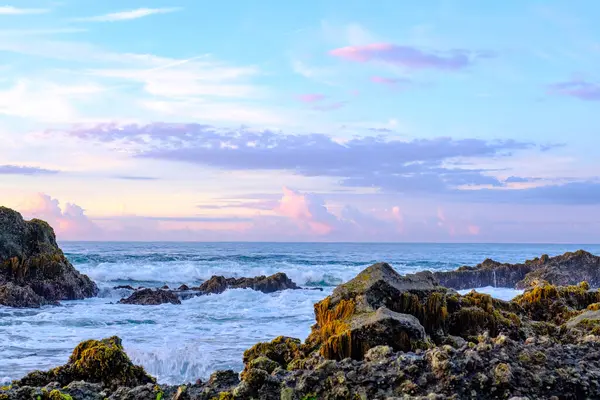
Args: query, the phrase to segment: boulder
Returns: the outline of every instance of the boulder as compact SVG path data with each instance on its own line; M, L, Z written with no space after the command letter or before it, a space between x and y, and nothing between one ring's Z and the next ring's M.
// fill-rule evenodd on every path
M0 286L0 304L10 307L23 308L38 308L44 305L52 304L56 306L57 302L49 301L35 293L29 286L18 286L10 282Z
M125 352L120 338L115 336L100 340L90 340L80 343L74 350L67 364L45 372L39 371L34 371L15 383L18 386L45 386L56 381L63 387L77 381L84 381L88 383L98 383L110 388L125 387L133 387L150 383L155 383L155 379L148 375L142 367L134 365Z
M177 295L170 291L159 289L153 290L148 288L135 291L129 297L119 300L119 304L151 305L158 305L168 303L179 305L181 302Z
M277 273L270 276L260 276L252 278L226 278L222 276L213 276L199 287L194 289L206 294L219 294L230 288L232 289L243 288L248 288L266 293L272 293L278 291L289 289L301 289L284 273Z
M523 289L544 281L558 286L573 285L585 280L593 287L600 287L600 257L583 250L574 252L568 252L562 255L551 257L546 255L517 264L502 263L489 259L473 267L463 266L454 271L434 272L433 275L439 282L443 286L459 290L464 289L489 286L498 287L514 287L518 289Z
M35 219L26 222L19 213L4 207L0 207L0 285L11 283L18 286L30 288L33 292L48 302L55 302L61 300L73 300L96 296L98 292L97 286L86 276L79 273L66 258L57 244L54 231L46 222Z

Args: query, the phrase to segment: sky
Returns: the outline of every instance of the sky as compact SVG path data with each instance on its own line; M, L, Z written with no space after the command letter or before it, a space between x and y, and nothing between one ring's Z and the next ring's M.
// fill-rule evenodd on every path
M60 240L211 241L303 241L600 243L600 25L596 24L600 9L598 1L519 1L433 0L413 3L394 0L221 1L189 0L123 0L85 1L16 0L0 6L0 204L19 210L27 218L43 218L53 225Z

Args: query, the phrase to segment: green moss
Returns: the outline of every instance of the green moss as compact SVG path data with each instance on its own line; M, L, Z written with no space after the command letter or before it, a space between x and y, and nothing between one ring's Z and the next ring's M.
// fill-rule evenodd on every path
M308 394L303 397L302 396L302 400L318 400L318 396L317 398L316 394Z
M50 400L73 400L73 399L70 395L62 393L59 390L55 389L49 393L48 398Z

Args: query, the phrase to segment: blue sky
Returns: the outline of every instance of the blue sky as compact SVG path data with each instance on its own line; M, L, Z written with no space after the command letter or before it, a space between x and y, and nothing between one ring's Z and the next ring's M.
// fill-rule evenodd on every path
M103 1L21 1L0 6L0 133L5 151L0 153L0 202L31 216L41 216L56 224L59 238L107 240L231 240L569 242L598 242L600 238L600 163L597 158L600 93L600 29L592 16L600 14L600 5L592 1L533 1L529 2L431 1L413 4L395 1L217 2Z

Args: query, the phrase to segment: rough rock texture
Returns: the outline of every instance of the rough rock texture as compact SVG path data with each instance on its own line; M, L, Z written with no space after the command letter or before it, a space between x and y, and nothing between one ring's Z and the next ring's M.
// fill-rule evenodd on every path
M8 388L0 389L0 399L29 399L39 393L71 394L75 388L86 393L84 399L136 400L142 399L211 400L304 400L489 399L600 399L600 290L591 290L586 282L569 286L555 286L544 282L532 287L509 303L473 291L463 296L450 289L438 286L431 272L402 277L386 264L375 264L347 283L336 288L333 294L315 305L316 322L307 341L281 336L270 342L258 343L243 354L244 367L240 381L234 371L217 371L209 381L182 386L155 385L142 371L132 375L131 361L122 362L124 355L118 341L118 362L87 363L85 371L66 366L47 372L34 372ZM97 346L101 342L81 343L67 365L77 363L83 350ZM114 347L119 338L110 338L104 345Z
M0 304L10 306L23 307L36 307L61 300L72 300L95 296L98 292L97 286L86 276L79 273L66 258L58 246L53 229L44 221L34 219L26 222L18 212L0 206L0 288L9 284L29 289L19 290L10 285L4 288L5 295L0 297ZM31 295L31 291L36 294L37 298Z
M122 299L117 303L124 304L147 305L157 305L166 303L177 304L175 305L181 304L181 302L177 295L170 291L166 290L158 289L154 290L150 289L142 289L132 293L128 298Z
M0 286L0 304L21 308L38 308L43 305L51 304L55 305L58 303L49 301L38 295L29 287L18 286L10 282Z
M62 387L77 381L85 381L89 383L98 383L105 387L114 388L121 386L133 387L148 383L154 383L155 379L146 374L142 367L134 365L124 351L120 338L112 337L101 340L90 340L82 342L75 348L66 365L55 368L49 371L34 371L15 383L18 386L44 386L57 381Z
M205 293L218 294L223 292L229 288L233 289L238 288L248 288L266 293L272 293L278 291L289 289L300 289L285 273L277 273L270 276L262 276L251 278L226 278L222 276L213 276L199 287L194 289Z
M574 252L568 252L562 255L551 257L544 255L521 264L514 264L502 263L489 259L474 267L463 266L454 271L432 273L442 286L457 289L465 289L485 286L527 288L536 283L545 281L555 285L573 285L585 280L593 287L600 287L600 257L585 251L581 250Z

